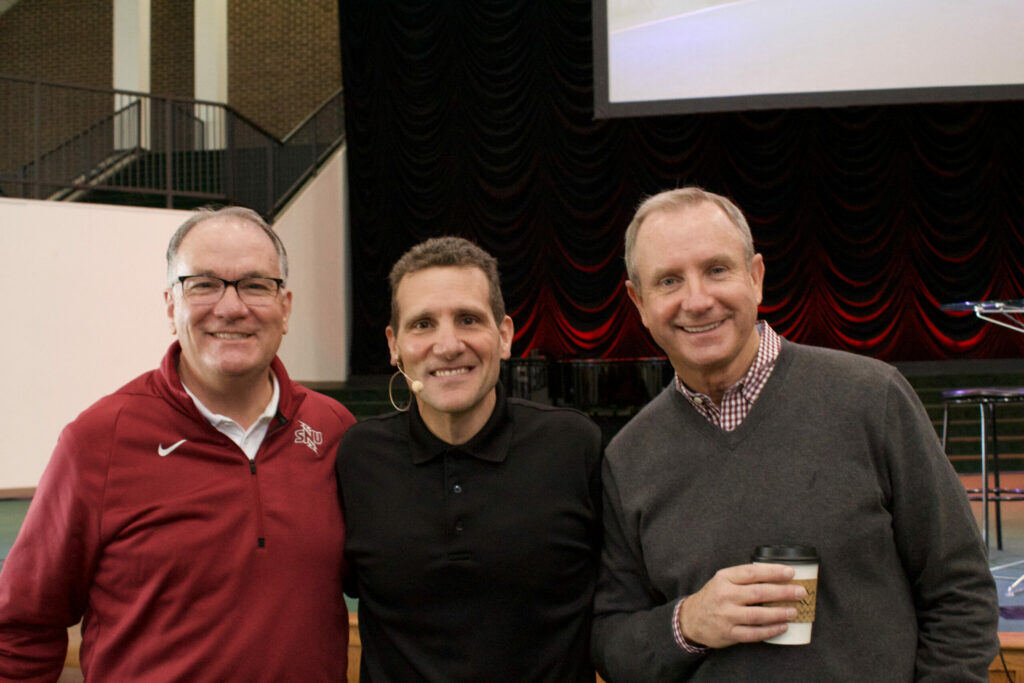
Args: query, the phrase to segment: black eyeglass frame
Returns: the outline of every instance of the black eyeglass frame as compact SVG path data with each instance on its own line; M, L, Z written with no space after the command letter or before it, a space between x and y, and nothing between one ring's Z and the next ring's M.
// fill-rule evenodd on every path
M185 284L186 280L194 278L205 278L220 281L224 286L218 301L222 298L229 286L234 287L239 298L242 298L242 294L238 288L238 283L248 280L268 280L276 283L277 289L272 296L277 296L284 288L285 279L266 276L248 276L234 280L230 280L211 275L196 274L179 276L178 275L177 280L182 286L182 294L185 295Z

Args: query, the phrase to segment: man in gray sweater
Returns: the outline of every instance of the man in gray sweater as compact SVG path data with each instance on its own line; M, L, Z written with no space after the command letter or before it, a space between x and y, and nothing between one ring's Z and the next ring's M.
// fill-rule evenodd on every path
M595 604L592 650L597 668L607 681L758 680L983 681L998 649L996 592L982 542L962 487L945 456L926 413L907 382L888 364L847 353L790 343L757 319L765 268L741 211L728 199L693 187L661 193L642 203L626 233L627 288L644 324L675 367L676 379L615 437L604 462L605 541ZM800 600L807 594L802 586L784 583L794 575L791 566L748 563L755 546L794 543L816 547L821 559L812 641L808 645L788 646L762 642L786 631L796 609L763 603Z

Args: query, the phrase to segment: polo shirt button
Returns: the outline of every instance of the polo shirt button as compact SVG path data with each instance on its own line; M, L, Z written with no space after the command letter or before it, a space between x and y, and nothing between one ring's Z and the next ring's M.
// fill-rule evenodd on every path
M462 520L458 519L455 523L455 530L460 533L464 531L464 524Z
M462 486L460 484L456 483L452 488L452 492L456 494L460 494L463 490Z

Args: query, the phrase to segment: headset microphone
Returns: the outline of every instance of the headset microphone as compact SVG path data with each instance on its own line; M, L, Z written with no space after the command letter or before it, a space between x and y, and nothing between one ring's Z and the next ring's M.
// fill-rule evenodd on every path
M388 384L388 392L389 400L396 411L403 412L408 411L412 403L412 398L409 399L409 403L402 408L396 403L392 393L392 386L396 377L400 374L408 381L410 390L413 394L417 394L424 389L424 384L419 380L415 380L408 376L403 369L401 364L401 360L396 357L392 359L397 371L391 375Z
M402 374L409 382L411 391L415 394L421 393L425 385L419 380L415 380L405 373L399 361L396 365L398 372Z

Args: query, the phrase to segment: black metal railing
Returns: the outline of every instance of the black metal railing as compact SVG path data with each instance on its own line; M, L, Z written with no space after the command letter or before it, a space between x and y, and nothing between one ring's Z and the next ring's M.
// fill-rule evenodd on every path
M138 152L140 117L140 102L132 102L95 122L21 166L17 171L17 178L36 180L42 178L71 177L73 184L87 185L100 182ZM73 188L63 188L50 195L55 198L66 198L73 192ZM115 140L123 141L120 146L115 144Z
M117 90L107 90L0 76L0 119L5 122L5 134L0 137L0 196L108 202L186 208L206 203L243 204L271 217L280 210L315 170L344 140L344 93L339 89L281 141L225 104Z

